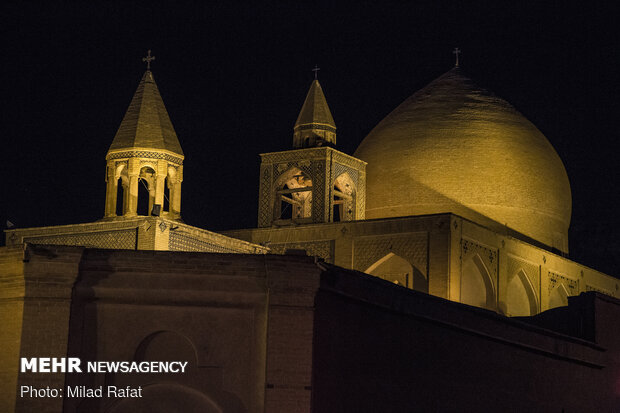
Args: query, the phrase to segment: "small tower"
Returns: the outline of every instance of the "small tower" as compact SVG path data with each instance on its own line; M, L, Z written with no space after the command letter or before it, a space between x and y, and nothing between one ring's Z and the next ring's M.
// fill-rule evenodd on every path
M312 83L294 127L293 144L293 148L301 148L325 146L336 146L336 126L319 82L316 78Z
M365 162L334 149L336 142L336 127L319 82L315 79L312 83L294 127L293 140L293 150L274 153L261 154L258 227L264 227L297 224L339 222L364 219L365 207Z
M138 215L159 215L170 219L181 220L181 184L183 180L183 152L151 71L148 67L142 78L106 156L107 166L106 180L107 184L105 212L105 218L126 217L134 217ZM148 64L153 59L149 56Z

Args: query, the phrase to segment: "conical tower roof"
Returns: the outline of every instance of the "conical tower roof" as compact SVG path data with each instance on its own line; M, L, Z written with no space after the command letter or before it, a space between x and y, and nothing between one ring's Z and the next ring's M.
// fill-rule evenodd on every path
M146 149L165 150L183 156L183 152L151 71L147 69L141 80L111 145L109 151L132 149Z
M312 125L318 125L327 126L333 128L335 133L336 126L326 100L324 93L318 80L314 80L311 85L299 115L295 124L295 129L301 126Z

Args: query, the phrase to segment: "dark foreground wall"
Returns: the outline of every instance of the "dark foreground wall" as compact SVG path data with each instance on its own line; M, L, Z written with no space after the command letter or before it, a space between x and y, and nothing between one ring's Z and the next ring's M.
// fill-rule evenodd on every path
M575 325L574 331L595 335L596 343L565 335L485 311L400 288L378 279L331 267L322 277L316 301L312 404L314 412L603 412L620 411L618 362L620 353L620 337L618 326L620 302L591 292L572 299L570 320L556 320L551 325Z
M28 245L24 248L0 248L0 411L37 412L225 412L230 413L391 412L620 412L620 301L594 293L569 298L569 306L531 318L517 320L409 290L371 276L316 262L311 257L291 255L255 255L101 250L70 247ZM67 357L79 357L85 360L187 360L190 366L184 375L80 374L19 373L19 357ZM19 385L46 386L142 386L145 396L139 399L107 398L21 398L16 394Z
M28 245L24 248L0 248L0 412L132 412L162 412L293 413L310 411L314 298L319 284L321 270L310 256L257 255L87 249L79 247ZM185 374L79 374L19 372L19 357L68 357L91 361L189 361ZM18 389L22 386L61 388L81 386L85 388L139 386L144 390L141 398L104 397L43 398L19 396Z

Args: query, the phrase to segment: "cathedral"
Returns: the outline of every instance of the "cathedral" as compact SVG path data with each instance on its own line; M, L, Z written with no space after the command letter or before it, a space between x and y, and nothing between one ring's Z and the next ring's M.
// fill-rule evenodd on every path
M224 232L229 236L268 246L272 252L281 253L290 248L302 249L331 263L377 276L403 286L455 301L484 308L510 316L529 316L567 303L567 297L587 291L596 291L620 298L617 279L568 260L568 230L571 214L571 192L566 171L557 153L540 131L504 100L477 86L457 66L408 98L377 125L361 143L352 157L336 150L336 127L320 85L316 79L312 84L294 128L292 151L261 154L258 228Z
M610 328L620 314L620 280L568 259L568 231L571 215L571 189L563 163L545 136L509 103L473 83L458 65L403 101L364 138L353 155L337 150L337 128L319 80L313 80L293 128L292 150L261 154L257 227L217 233L189 225L180 218L184 154L149 66L144 74L105 157L106 194L104 216L96 222L49 227L9 229L0 255L0 302L3 325L1 371L4 411L128 412L133 411L279 412L380 411L572 411L605 410L620 403L620 337ZM188 360L191 369L184 377L108 374L103 377L69 374L36 375L17 371L19 357L75 356L87 360ZM18 392L25 386L92 386L139 385L146 391L143 400L27 398ZM480 386L495 394L476 398Z

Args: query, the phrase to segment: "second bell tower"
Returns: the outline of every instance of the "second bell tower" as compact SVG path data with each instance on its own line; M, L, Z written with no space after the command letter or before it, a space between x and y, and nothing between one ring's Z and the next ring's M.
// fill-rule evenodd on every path
M335 149L336 139L336 126L319 82L316 78L312 83L294 127L293 140L293 150L271 153L261 154L258 227L262 227L359 220L364 219L365 209L365 162Z

